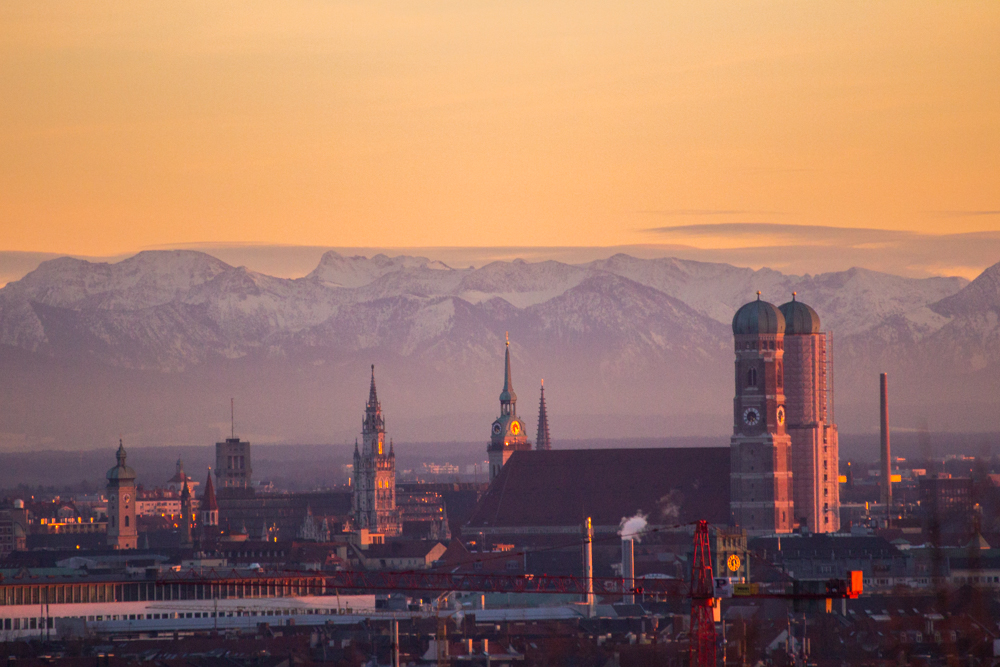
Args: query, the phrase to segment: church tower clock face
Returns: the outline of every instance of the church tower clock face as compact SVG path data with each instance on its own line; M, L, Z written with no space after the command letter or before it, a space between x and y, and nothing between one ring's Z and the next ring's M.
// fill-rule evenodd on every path
M785 411L783 406L778 406L776 414L777 423L780 425L784 424L785 418Z
M521 429L519 421L512 422L510 427L511 433L515 436L519 434Z
M492 430L493 434L498 435L501 431L501 427L499 423L494 423Z
M743 414L743 419L745 423L749 426L754 426L758 424L760 420L760 415L759 411L755 408L747 408Z

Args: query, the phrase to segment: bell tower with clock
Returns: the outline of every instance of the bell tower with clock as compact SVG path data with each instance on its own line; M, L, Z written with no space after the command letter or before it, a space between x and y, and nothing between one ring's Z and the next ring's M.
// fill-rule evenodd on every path
M512 386L509 335L506 340L505 361L505 377L504 386L500 396L500 415L493 423L491 429L491 438L488 447L488 454L490 481L495 478L514 451L527 451L531 449L531 444L527 439L524 423L516 415L516 402L517 398Z
M786 415L783 366L785 321L781 311L774 305L762 300L758 291L756 300L742 306L734 316L735 370L734 425L731 441L731 506L732 522L752 535L758 535L790 532L793 524L793 508L791 454L791 438L786 432Z
M126 453L121 441L116 455L118 464L107 472L108 515L107 544L114 549L136 549L138 544L137 535L135 503L135 486L136 475L133 469L126 465Z

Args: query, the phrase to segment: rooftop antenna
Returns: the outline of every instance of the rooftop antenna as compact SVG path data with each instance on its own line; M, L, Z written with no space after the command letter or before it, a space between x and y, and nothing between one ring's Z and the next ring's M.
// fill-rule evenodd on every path
M231 398L231 439L235 439L234 413L234 398Z

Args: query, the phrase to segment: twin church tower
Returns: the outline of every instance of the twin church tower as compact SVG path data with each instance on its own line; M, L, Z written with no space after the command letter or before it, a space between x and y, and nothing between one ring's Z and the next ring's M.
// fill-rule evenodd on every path
M839 458L837 428L829 413L828 370L828 336L820 330L820 319L812 308L794 298L779 307L762 300L758 291L756 300L742 306L735 314L732 325L735 348L735 392L731 446L731 521L752 534L786 533L799 526L818 533L839 531Z

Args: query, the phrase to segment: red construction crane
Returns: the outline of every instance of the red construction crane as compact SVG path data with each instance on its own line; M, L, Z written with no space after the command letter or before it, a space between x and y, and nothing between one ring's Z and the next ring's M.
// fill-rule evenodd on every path
M689 666L694 667L716 667L716 638L714 612L717 601L714 594L714 580L711 560L708 521L698 521L694 536L694 549L690 587L691 609L690 623Z

